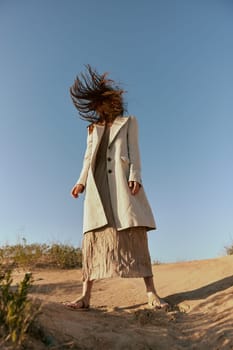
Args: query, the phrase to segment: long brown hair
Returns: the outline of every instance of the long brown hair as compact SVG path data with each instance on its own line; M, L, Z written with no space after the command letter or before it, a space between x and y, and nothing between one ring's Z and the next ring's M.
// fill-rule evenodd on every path
M87 73L82 73L77 77L74 83L70 89L70 94L73 102L75 106L78 110L81 118L87 121L93 122L104 121L110 121L114 120L118 116L122 116L125 110L122 95L124 92L124 90L120 89L113 80L107 78L108 73L99 74L98 72L89 65L86 65Z

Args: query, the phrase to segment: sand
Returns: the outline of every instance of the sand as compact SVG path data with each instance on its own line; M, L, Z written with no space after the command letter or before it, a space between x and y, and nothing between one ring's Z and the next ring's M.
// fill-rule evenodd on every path
M33 272L34 278L34 286L31 292L32 298L39 298L42 302L42 311L37 322L39 327L35 332L40 340L31 342L31 349L95 349L108 350L129 349L142 350L146 349L161 350L179 349L220 350L233 349L233 256L228 256L215 259L157 265L153 266L154 279L159 295L169 301L172 307L171 312L147 310L145 288L142 279L122 279L118 278L96 281L94 285L90 311L77 311L67 310L60 302L75 299L81 292L81 270L38 270ZM15 282L23 277L23 272L15 272Z

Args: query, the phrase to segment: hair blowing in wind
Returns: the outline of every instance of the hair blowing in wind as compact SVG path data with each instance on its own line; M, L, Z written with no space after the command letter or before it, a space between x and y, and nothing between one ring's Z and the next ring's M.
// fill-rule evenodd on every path
M86 72L81 74L76 77L74 84L70 87L70 92L72 100L80 115L82 119L92 122L103 121L108 117L108 119L113 119L117 116L123 115L124 111L124 106L122 96L124 90L120 89L113 80L107 78L108 73L99 74L98 72L89 65L86 65Z

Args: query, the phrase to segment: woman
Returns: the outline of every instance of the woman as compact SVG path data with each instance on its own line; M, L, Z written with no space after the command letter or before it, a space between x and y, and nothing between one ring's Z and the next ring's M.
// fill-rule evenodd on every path
M124 109L122 94L123 90L116 86L114 81L108 79L106 74L99 74L88 65L86 74L82 74L76 78L74 85L70 89L71 97L82 118L92 123L88 127L87 146L84 158L82 171L79 178L70 192L75 199L85 190L83 233L83 295L72 302L65 303L67 307L74 309L88 309L90 304L91 291L94 279L117 276L126 277L142 277L145 282L149 308L158 308L167 307L167 303L158 297L154 285L146 232L156 228L152 212L143 188L140 172L140 159L139 155L137 122L135 117L123 117Z

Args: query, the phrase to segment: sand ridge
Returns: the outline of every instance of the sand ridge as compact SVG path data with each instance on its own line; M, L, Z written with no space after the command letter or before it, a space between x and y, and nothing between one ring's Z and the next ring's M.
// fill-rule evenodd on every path
M233 255L220 258L206 260L157 265L153 266L154 279L159 294L172 304L172 310L168 312L160 311L151 311L147 309L145 289L142 279L122 279L118 278L96 281L94 285L90 311L75 311L67 310L60 302L75 299L81 292L82 287L80 270L40 270L34 271L34 285L30 294L43 301L42 312L38 320L41 328L39 332L45 343L38 342L36 349L45 349L49 346L53 349L96 349L107 350L134 349L138 350L151 349L167 350L171 349L224 350L233 349ZM20 278L21 273L15 273L15 281Z

